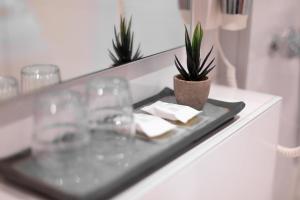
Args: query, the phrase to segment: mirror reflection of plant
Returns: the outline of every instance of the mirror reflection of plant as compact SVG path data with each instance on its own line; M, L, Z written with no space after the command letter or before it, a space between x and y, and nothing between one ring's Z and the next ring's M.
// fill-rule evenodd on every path
M126 18L121 16L120 21L119 30L118 34L115 25L114 27L114 40L112 40L113 49L115 54L113 54L109 49L109 55L114 64L111 66L116 66L130 62L142 58L142 56L140 50L140 44L135 52L135 54L133 49L134 43L134 31L133 33L131 29L132 19L131 17L130 20L128 24L127 23Z
M208 53L204 59L202 63L201 62L200 55L200 51L203 35L203 30L199 22L194 30L193 37L190 39L186 26L185 29L185 43L187 59L187 72L181 63L180 62L176 55L175 56L175 65L183 79L187 81L200 81L205 80L209 77L207 77L208 73L212 71L215 66L215 65L211 67L212 63L214 62L215 58L213 58L207 65L207 61L212 52L213 48L213 46L211 49ZM192 38L192 43L191 41Z

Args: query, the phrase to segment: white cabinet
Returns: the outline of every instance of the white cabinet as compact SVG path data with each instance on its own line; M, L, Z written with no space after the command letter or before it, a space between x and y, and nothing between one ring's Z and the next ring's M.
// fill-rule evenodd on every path
M240 114L237 120L208 139L155 173L117 197L116 199L141 199L145 200L160 199L166 199L179 200L183 199L228 200L238 200L242 199L257 200L269 200L273 199L273 181L276 159L276 148L278 133L280 110L280 98L257 93L231 89L222 87L213 87L211 97L231 101L236 101L243 100L246 104L246 108Z

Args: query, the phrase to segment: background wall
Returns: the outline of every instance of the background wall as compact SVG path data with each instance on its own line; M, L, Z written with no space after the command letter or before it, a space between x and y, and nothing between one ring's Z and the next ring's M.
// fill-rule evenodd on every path
M299 126L299 93L300 67L299 58L287 58L278 54L270 55L270 46L272 38L275 34L282 33L290 27L300 28L300 15L299 11L300 5L300 0L278 1L265 0L261 1L254 1L251 28L247 83L246 88L279 95L283 97L283 103L279 144L287 146L294 146L298 144L297 139L299 136L298 130ZM296 173L299 171L296 163L292 160L278 156L277 176L275 182L275 194L274 199L294 199L294 191L299 190L300 188L296 188Z
M300 15L299 11L300 5L300 0L291 0L287 1L283 0L274 1L270 0L254 0L252 14L247 29L239 32L221 31L221 42L225 52L231 62L237 66L237 74L239 87L277 95L283 97L283 102L280 133L279 144L286 146L292 147L299 144L299 122L300 82L300 65L299 58L288 58L277 53L273 54L270 51L270 46L274 35L283 33L287 28L292 27L300 30ZM278 155L276 177L274 181L274 200L282 200L297 199L295 193L300 189L298 181L299 168L296 160L289 159ZM218 81L227 84L222 75L226 69L222 68L222 62L219 68Z

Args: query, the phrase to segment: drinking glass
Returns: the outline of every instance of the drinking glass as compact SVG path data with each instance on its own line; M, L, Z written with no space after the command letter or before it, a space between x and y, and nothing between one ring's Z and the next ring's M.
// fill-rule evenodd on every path
M133 122L133 118L132 99L127 81L125 79L117 78L113 78L105 77L89 82L87 87L88 121L90 129L103 130L110 130L120 134L130 136L134 136L135 132L135 127Z
M0 76L0 101L6 100L13 97L18 95L19 91L18 87L18 83L17 81L14 77L6 76Z
M106 77L93 80L87 84L86 94L87 100L87 108L88 124L93 133L92 136L99 145L91 145L97 148L94 152L98 153L101 158L105 161L110 160L116 163L118 163L114 161L127 160L125 164L126 165L132 150L135 132L132 103L132 99L128 83L125 79L113 77Z
M60 167L64 164L72 163L77 157L76 150L80 149L86 145L89 141L89 136L86 125L83 119L85 118L85 111L79 94L72 91L60 90L62 91L57 91L47 94L42 94L36 100L34 110L34 120L35 124L32 143L32 148L34 155L38 161L53 168Z
M34 64L36 65L31 65L23 67L21 71L21 82L22 92L25 93L47 86L55 84L61 82L60 71L58 67L59 66L48 64Z

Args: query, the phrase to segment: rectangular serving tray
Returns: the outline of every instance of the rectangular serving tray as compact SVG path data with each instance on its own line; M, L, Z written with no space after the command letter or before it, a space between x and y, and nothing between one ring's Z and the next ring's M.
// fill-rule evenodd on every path
M116 136L112 134L96 133L92 133L92 140L88 147L77 152L72 152L65 155L58 159L50 157L46 162L47 166L43 165L35 160L30 150L26 151L7 159L0 161L0 172L3 177L16 184L51 198L59 200L84 200L107 199L124 190L152 173L208 138L213 134L218 134L213 132L227 123L235 117L246 105L242 102L236 102L232 103L209 99L205 105L202 112L191 122L187 125L179 125L178 128L164 137L153 140L138 137L134 140L120 146L121 150L128 153L122 154L121 162L112 162L104 158L98 162L97 152L103 152L108 149L117 154L119 143L115 140ZM166 88L161 92L134 105L135 111L139 113L139 108L159 100L176 103L173 90ZM73 159L76 158L80 157L82 159ZM59 165L53 165L58 162Z

